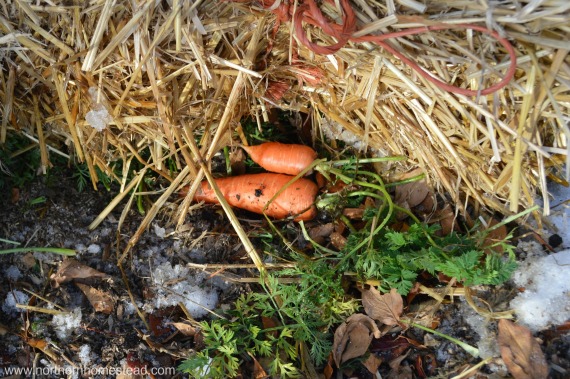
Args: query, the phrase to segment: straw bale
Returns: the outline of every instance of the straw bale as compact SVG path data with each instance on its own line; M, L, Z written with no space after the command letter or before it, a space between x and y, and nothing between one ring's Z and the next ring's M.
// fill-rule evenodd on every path
M273 107L311 115L314 138L341 138L366 153L380 155L405 154L410 160L392 169L404 171L417 166L426 172L433 185L453 199L461 212L468 201L506 215L533 205L535 193L547 193L545 178L549 175L568 178L570 167L568 150L570 93L569 40L570 28L570 4L565 0L524 1L389 1L353 0L359 37L442 23L477 23L506 36L515 48L518 62L513 82L492 94L471 97L442 90L383 48L371 42L348 42L332 55L320 55L303 45L295 34L294 20L279 19L271 9L287 3L267 0L257 2L93 0L87 3L67 2L63 5L19 0L2 3L0 17L0 96L2 117L0 143L4 142L9 132L22 133L41 146L43 167L49 167L49 154L58 153L87 164L95 187L98 180L95 167L111 174L110 166L120 160L125 174L133 159L178 186L203 178L203 171L188 141L196 139L206 163L220 149L237 141L241 120L249 116L264 121ZM390 40L389 45L444 81L459 87L475 89L495 84L510 64L507 51L490 36L470 30L436 31ZM308 39L323 46L338 43L322 29L303 24ZM341 23L342 15L335 2L324 1L319 7L330 20ZM175 178L168 168L167 159L172 159L184 177ZM125 189L133 186L123 178L117 178ZM182 204L181 214L188 209L188 200ZM304 1L290 3L299 7ZM566 161L566 173L560 170ZM93 117L100 123L92 126Z

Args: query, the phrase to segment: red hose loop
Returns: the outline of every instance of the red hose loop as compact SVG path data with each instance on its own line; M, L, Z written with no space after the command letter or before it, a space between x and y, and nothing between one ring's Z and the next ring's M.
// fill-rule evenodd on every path
M438 24L415 28L379 35L367 35L356 37L352 36L357 30L355 13L348 0L339 0L342 8L342 24L337 24L329 21L327 17L323 15L315 0L299 0L299 4L294 13L292 4L283 0L273 12L277 14L278 23L288 20L293 19L297 39L315 53L323 55L334 54L349 42L371 42L375 43L402 61L424 78L440 88L449 92L469 96L476 96L492 94L505 87L513 79L516 69L516 52L513 46L506 38L502 37L496 32L485 27L473 24ZM474 30L490 36L497 40L505 49L509 56L510 64L503 78L495 84L481 90L472 90L459 87L445 82L431 75L428 71L386 42L389 39L420 34L439 30ZM303 27L303 23L307 23L322 29L325 33L335 38L337 42L331 45L320 45L309 40ZM276 0L262 0L262 4L266 9L272 7ZM331 3L335 0L327 0Z

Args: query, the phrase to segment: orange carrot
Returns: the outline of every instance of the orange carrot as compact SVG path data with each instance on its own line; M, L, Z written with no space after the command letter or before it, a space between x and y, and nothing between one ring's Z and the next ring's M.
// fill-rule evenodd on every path
M317 153L311 148L305 145L293 144L284 144L276 142L268 142L254 146L242 146L245 151L249 154L252 160L268 171L285 174L294 175L298 174L313 163L317 157Z
M231 206L262 214L265 206L282 187L294 177L288 175L272 173L262 173L260 174L251 174L215 179L224 197ZM268 216L278 219L282 219L291 216L295 216L295 221L310 220L316 216L316 209L313 204L318 191L316 184L306 178L300 178L291 184L270 203L265 212ZM207 181L203 181L194 196L194 200L210 203L219 203L213 190Z

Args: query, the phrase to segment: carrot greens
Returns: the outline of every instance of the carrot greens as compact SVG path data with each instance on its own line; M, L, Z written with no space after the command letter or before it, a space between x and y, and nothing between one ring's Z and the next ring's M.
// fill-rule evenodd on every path
M409 293L420 274L430 274L435 278L441 273L466 285L499 284L508 280L516 267L513 247L508 244L509 237L492 244L500 249L490 249L485 240L487 233L476 227L464 234L454 232L440 236L439 226L422 223L411 211L396 204L386 184L378 174L362 169L356 160L346 160L339 163L323 161L313 161L314 168L332 181L342 181L346 186L341 191L320 196L316 206L335 221L346 223L344 246L337 248L322 245L314 241L309 234L308 225L302 221L297 225L305 241L315 249L313 254L296 250L291 242L286 241L278 227L269 221L272 229L284 239L274 238L269 243L282 243L281 247L273 249L270 254L296 264L272 272L259 282L261 291L241 296L232 310L226 312L228 317L200 323L207 347L183 363L179 368L194 377L231 377L237 375L241 363L252 358L269 360L268 374L275 377L292 378L299 377L305 356L300 354L306 349L311 360L310 365L324 365L331 353L334 327L358 311L361 305L358 297L347 289L351 284L378 283L379 290L386 292L394 287L402 296ZM351 202L353 206L368 204L364 209L362 219L352 224L342 213L342 209ZM396 220L405 216L409 224L405 232L393 228ZM407 183L422 179L422 174L400 182ZM379 159L398 161L400 156Z

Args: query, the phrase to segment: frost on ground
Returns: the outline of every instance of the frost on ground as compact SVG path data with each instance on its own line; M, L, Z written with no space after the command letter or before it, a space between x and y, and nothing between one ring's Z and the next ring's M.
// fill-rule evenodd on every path
M92 351L91 350L91 346L87 344L83 344L79 349L78 356L80 361L82 365L86 367L90 365L92 361L93 357Z
M527 326L533 331L539 331L551 325L558 325L562 324L570 319L570 249L558 253L536 258L532 257L520 265L519 269L514 273L513 280L517 286L524 288L524 291L511 301L511 307L516 311L519 321Z
M150 311L176 305L180 303L184 304L189 313L195 318L199 318L207 315L209 311L215 308L218 302L218 293L216 289L212 288L205 288L208 284L202 274L195 274L185 267L180 265L176 265L172 266L169 262L165 262L154 269L152 273L152 282L155 293L153 300L145 305L145 309Z
M2 306L2 310L7 314L11 316L16 316L19 312L23 312L24 310L20 308L17 308L16 304L27 304L29 299L28 295L18 290L13 290L8 293L3 305Z
M77 307L70 312L67 312L55 315L52 320L52 325L54 328L59 339L64 341L68 339L75 330L81 326L82 313L81 308Z
M479 349L480 357L484 359L498 356L500 355L499 348L496 341L496 334L489 329L491 320L477 313L467 302L463 300L459 303L459 308L465 321L479 337L477 344L477 348Z

